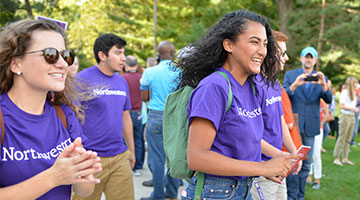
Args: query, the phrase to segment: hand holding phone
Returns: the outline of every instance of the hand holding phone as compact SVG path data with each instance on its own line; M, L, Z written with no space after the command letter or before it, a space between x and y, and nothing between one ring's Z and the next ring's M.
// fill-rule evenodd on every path
M305 156L307 153L311 148L312 147L308 146L307 146L304 145L300 146L296 153L297 154L303 154ZM287 173L287 176L291 173L298 164L302 158L303 157L299 158L293 166L291 170Z

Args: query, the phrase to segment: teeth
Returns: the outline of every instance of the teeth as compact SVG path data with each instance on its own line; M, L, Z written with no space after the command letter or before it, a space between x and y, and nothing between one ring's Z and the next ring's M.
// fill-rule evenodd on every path
M255 58L251 59L256 62L261 62L261 59Z
M61 78L64 76L62 74L54 73L49 75L56 78Z

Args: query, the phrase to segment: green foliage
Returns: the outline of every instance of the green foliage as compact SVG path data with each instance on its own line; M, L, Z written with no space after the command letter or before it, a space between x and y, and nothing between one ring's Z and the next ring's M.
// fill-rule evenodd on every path
M294 46L288 47L291 57L298 58L302 49L306 46L314 46L316 49L318 44L321 13L325 13L325 23L323 39L322 40L323 44L320 57L321 65L321 70L336 84L343 82L350 75L360 77L357 69L360 65L360 56L358 53L360 50L360 38L358 34L360 30L360 19L359 10L353 10L349 9L349 6L359 6L360 4L355 2L350 5L348 1L327 1L325 10L321 11L321 4L317 1L297 1L297 5L293 12L288 15L289 17L288 29L294 39ZM300 62L296 59L296 61L292 60L294 67L300 67Z
M0 3L0 27L4 25L9 22L15 21L19 18L15 15L17 8L18 10L19 2L20 1L7 0L1 0Z
M153 0L148 0L30 0L34 16L40 15L68 22L67 36L70 42L69 48L75 49L80 61L80 69L94 65L95 61L92 50L95 39L103 33L114 33L127 40L126 55L132 54L138 57L141 65L145 65L146 58L153 56L154 35L153 18ZM342 82L350 75L358 76L360 61L360 38L358 34L360 30L360 2L355 0L327 0L326 9L322 12L320 0L296 0L293 9L287 16L289 21L287 27L289 31L291 41L288 42L288 53L290 57L286 69L300 67L299 56L301 49L307 45L311 45L317 48L319 34L321 13L325 13L325 28L323 38L323 44L320 57L321 70L336 84ZM174 43L178 50L194 42L205 34L206 30L223 17L226 13L240 9L246 9L261 14L267 18L273 29L278 30L280 26L277 1L271 0L182 0L157 0L157 41L168 40ZM0 27L9 21L27 18L24 1L16 0L0 0Z

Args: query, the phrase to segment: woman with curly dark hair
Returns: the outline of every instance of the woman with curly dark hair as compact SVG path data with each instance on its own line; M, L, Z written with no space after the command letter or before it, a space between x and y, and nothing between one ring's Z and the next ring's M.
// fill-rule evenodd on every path
M0 32L0 108L1 132L0 169L0 193L1 199L70 199L72 188L74 192L82 196L88 196L93 192L95 184L100 182L94 178L93 174L102 170L96 152L85 150L82 146L82 141L86 141L76 115L81 116L80 109L73 103L79 97L73 77L68 75L69 66L73 64L75 57L74 53L66 48L66 38L64 32L56 23L43 20L23 20L6 25ZM66 123L61 121L54 105L62 111L63 119L66 118Z
M189 126L188 153L188 165L190 169L205 173L204 184L201 199L215 198L222 199L251 199L250 188L253 180L252 176L263 176L268 177L278 182L282 179L276 176L285 176L292 166L292 161L301 155L288 155L275 158L265 162L261 162L261 152L262 136L264 128L262 114L258 98L255 95L252 79L253 75L261 72L270 85L275 81L276 51L275 42L269 25L264 18L254 13L244 10L228 13L228 14L208 31L205 37L190 47L188 52L179 59L178 67L182 69L181 80L179 87L189 86L196 87L190 98L188 106ZM182 194L182 199L193 199L198 176L194 176L189 186ZM227 81L218 71L224 73L228 76L231 85L232 99L230 108L226 111L228 99L229 86Z

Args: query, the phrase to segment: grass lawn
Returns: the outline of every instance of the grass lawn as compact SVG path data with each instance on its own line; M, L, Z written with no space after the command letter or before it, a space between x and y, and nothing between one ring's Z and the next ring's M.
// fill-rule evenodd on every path
M335 145L335 139L327 137L323 145L327 152L321 154L322 158L322 172L323 176L321 179L321 188L318 190L313 190L310 185L306 185L306 191L305 200L360 200L360 145L354 145L351 147L351 151L349 154L349 159L355 163L355 166L351 166L347 164L341 167L333 164L334 157L332 156ZM359 137L355 137L356 144L358 144L360 141Z

